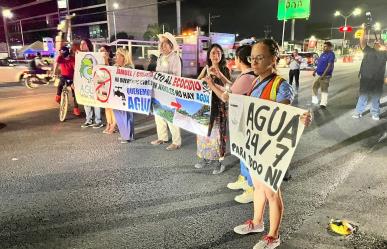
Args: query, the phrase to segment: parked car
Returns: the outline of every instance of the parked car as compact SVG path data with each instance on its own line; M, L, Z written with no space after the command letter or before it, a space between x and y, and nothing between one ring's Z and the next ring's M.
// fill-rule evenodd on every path
M300 66L300 70L315 70L315 69L317 65L317 61L319 57L317 53L313 52L299 52L299 55L303 58Z
M26 64L19 64L15 61L14 61L7 59L0 59L0 75L1 75L0 79L0 83L19 82L23 83L23 77L25 72L28 71L28 65Z

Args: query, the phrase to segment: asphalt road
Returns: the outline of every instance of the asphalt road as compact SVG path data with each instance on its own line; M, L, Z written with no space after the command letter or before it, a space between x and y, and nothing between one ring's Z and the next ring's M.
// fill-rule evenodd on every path
M58 122L58 105L53 101L55 89L52 85L30 90L16 84L0 85L0 248L102 248L138 248L193 249L216 248L252 248L263 234L241 236L234 233L233 227L252 217L252 204L238 204L232 199L239 193L226 189L227 183L235 180L239 172L237 161L234 157L227 157L227 172L217 176L211 175L212 169L197 170L192 167L196 163L195 148L195 136L187 132L183 132L183 146L179 151L167 152L164 146L154 147L148 143L156 137L152 117L136 115L136 140L129 144L119 144L116 135L102 135L102 129L80 128L83 119L72 117L64 123ZM313 110L314 122L304 133L290 166L292 179L282 185L285 204L285 211L281 231L282 245L278 248L321 248L325 249L360 248L387 249L387 174L386 165L387 153L386 142L378 143L378 138L387 128L387 99L383 99L381 121L373 121L369 114L358 120L351 119L351 115L356 101L358 85L358 64L338 64L331 83L328 110L322 110L311 105L311 72L301 72L301 90L294 104L303 108ZM359 232L350 238L344 239L327 234L326 227L331 218L347 218L359 224ZM269 224L267 212L264 224ZM286 75L286 69L279 70Z

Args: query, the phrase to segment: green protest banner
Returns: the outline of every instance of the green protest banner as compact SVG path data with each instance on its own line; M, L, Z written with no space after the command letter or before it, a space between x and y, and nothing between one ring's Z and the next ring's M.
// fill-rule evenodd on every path
M310 0L279 0L278 7L278 11L277 18L278 20L299 19L305 19L309 18L310 14Z

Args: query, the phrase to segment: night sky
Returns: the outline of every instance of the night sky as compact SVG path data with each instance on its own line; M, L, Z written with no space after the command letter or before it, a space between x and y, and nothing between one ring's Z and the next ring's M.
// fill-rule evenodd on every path
M263 37L265 26L269 24L275 39L280 40L282 33L282 22L276 21L278 1L274 0L242 0L238 1L232 0L184 0L182 3L182 24L183 28L192 27L197 25L203 26L206 32L207 28L208 13L210 12L214 15L222 16L213 20L213 25L211 30L215 32L239 33L241 37L249 37L253 35L257 37ZM387 0L311 0L311 15L309 20L296 20L296 41L310 36L315 31L322 32L322 36L330 36L330 27L336 27L343 26L345 20L341 17L334 17L334 11L339 10L346 14L350 13L354 8L358 7L362 8L363 12L361 16L348 18L348 24L355 26L359 25L365 21L364 10L370 10L375 20L380 21L385 28L387 25ZM176 29L176 10L174 4L161 6L159 9L159 23L168 23L172 28ZM290 40L290 30L291 26L289 21L287 25L287 31L286 36ZM333 38L342 38L341 34L337 32L333 32Z
M253 36L260 37L264 37L264 29L267 24L270 28L275 39L280 40L282 32L282 22L276 21L278 0L242 0L238 1L232 0L183 0L182 5L182 27L186 28L198 26L202 26L203 30L207 31L208 25L208 13L210 12L214 15L222 16L213 20L212 31L216 32L235 33L239 33L241 38ZM311 15L309 20L296 20L296 40L301 40L313 34L325 38L330 38L330 28L344 25L344 18L332 16L335 10L340 10L344 13L349 13L356 7L362 8L363 12L361 16L348 18L349 24L355 26L365 22L364 11L370 10L375 20L381 22L383 27L387 27L387 0L311 0L312 5L311 10ZM175 4L168 4L159 7L159 24L166 23L171 27L171 31L176 30L176 11ZM11 6L20 3L30 2L32 0L0 0L0 5ZM288 22L286 36L288 41L290 38L290 22ZM342 38L341 34L334 30L332 38ZM3 32L2 21L0 17L0 40L2 40Z

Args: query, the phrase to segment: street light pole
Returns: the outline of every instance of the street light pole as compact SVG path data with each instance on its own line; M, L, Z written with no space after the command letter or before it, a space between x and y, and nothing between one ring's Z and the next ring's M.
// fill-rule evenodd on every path
M347 21L348 17L344 17L345 21L344 27L345 27L343 31L344 31L343 34L342 48L341 55L345 54L344 53L344 46L345 42L346 34Z
M22 25L22 21L20 19L19 23L20 25L20 29L22 41L22 45L24 46L24 38Z
M285 7L284 13L283 26L282 35L282 39L281 44L283 51L284 49L284 38L285 34L286 20L287 4L288 0L285 0L284 9Z
M177 22L177 34L180 35L181 33L181 0L177 0L176 2L176 6Z
M4 28L4 32L6 41L8 56L11 57L11 50L9 42L8 30L7 25L7 19L6 21L7 16L4 14L9 13L7 14L11 15L11 12L2 7L1 10L3 20Z
M347 19L353 15L354 16L361 14L361 9L357 8L356 8L348 15L342 15L340 11L336 11L334 14L335 16L339 16L343 17L345 21L343 33L344 33L343 35L342 48L341 52L342 56L344 52L344 47L346 35L347 27Z

